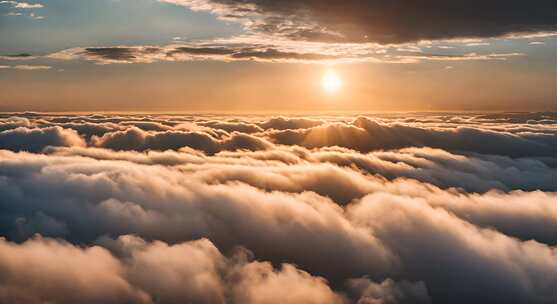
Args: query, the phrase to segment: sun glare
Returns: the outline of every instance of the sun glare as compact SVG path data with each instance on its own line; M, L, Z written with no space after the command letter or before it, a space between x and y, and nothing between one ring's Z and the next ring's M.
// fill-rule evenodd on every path
M321 83L324 90L328 93L332 93L336 92L341 88L342 84L342 82L334 70L330 70L323 76L322 81L322 83Z

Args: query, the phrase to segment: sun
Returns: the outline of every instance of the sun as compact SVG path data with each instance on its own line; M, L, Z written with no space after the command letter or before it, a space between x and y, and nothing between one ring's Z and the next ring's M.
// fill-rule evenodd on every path
M328 93L333 93L338 91L342 86L342 81L338 76L334 70L328 70L322 79L321 84L324 90Z

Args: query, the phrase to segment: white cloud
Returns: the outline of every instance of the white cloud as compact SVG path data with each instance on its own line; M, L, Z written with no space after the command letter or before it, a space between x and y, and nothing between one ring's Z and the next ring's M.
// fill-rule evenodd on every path
M0 1L0 4L10 4L13 8L20 9L31 9L44 8L44 6L42 4L38 3L32 3L13 1Z
M17 65L12 67L15 69L18 70L48 70L52 68L51 66L41 65Z

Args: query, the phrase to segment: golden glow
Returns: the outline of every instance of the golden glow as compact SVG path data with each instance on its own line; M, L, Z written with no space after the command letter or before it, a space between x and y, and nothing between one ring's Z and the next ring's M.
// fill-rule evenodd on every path
M321 83L324 90L328 93L333 93L338 91L342 86L342 82L334 70L329 70L323 77L322 79L322 83Z

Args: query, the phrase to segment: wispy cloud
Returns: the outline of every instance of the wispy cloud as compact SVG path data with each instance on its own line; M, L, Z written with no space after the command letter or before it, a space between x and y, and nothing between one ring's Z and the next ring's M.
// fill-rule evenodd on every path
M31 60L37 59L39 57L26 53L22 53L18 54L14 54L4 55L0 55L0 60L12 61Z
M13 65L15 66L2 65L1 68L4 69L10 69L27 71L40 70L48 70L52 68L51 66L43 65Z
M509 58L527 56L523 53L490 53L486 54L470 53L458 55L436 54L430 54L408 55L400 55L394 56L401 60L407 60L410 62L418 62L423 60L430 61L472 61L495 60L508 60Z
M282 40L262 39L258 37L243 36L226 39L217 39L210 41L195 42L162 46L127 46L76 48L64 50L48 55L50 59L70 60L81 59L101 64L130 63L150 63L164 61L181 61L212 60L229 62L234 61L243 61L307 63L319 63L326 64L331 63L354 62L396 63L415 63L424 60L450 61L491 60L504 60L512 57L525 56L525 54L517 53L491 53L487 54L469 53L459 55L453 54L429 54L414 46L403 47L395 46L382 46L375 44L340 44L312 42L297 42L290 40Z
M39 3L31 3L15 1L0 1L0 4L8 4L17 9L34 9L41 8L45 7L41 4Z

